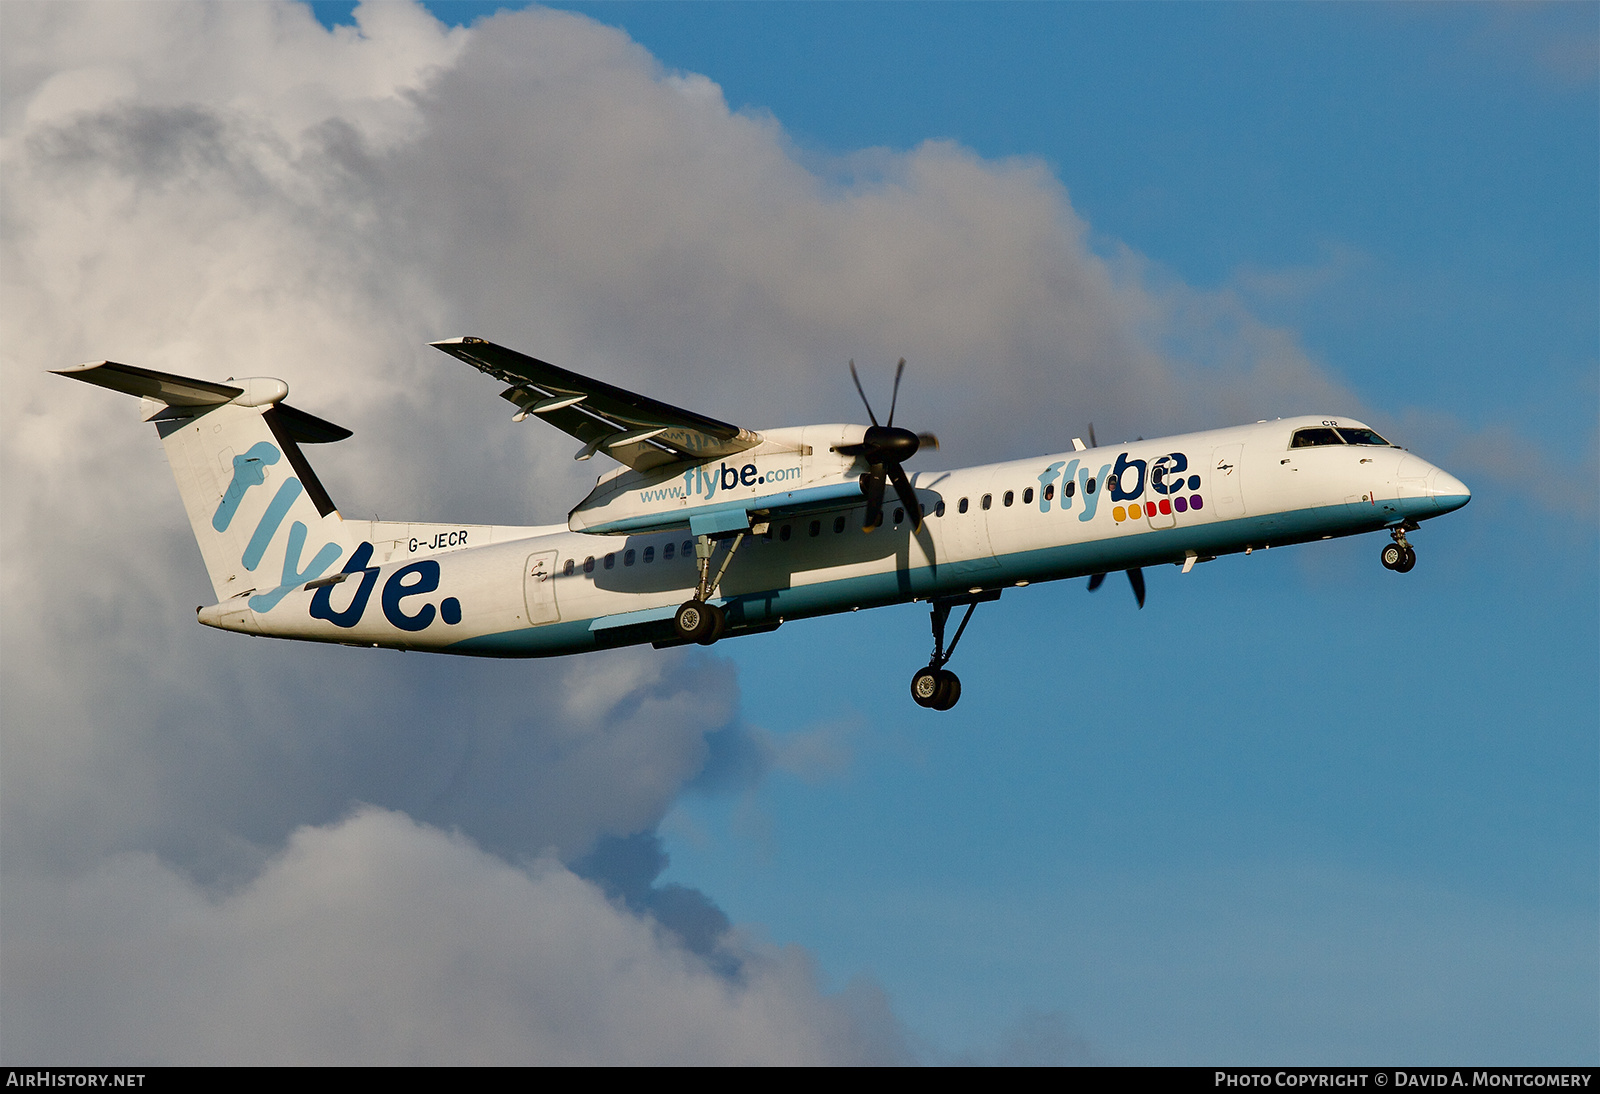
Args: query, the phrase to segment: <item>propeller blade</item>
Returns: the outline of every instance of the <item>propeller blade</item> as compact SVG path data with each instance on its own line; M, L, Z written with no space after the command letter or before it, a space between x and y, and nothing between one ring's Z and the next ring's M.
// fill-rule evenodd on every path
M1094 448L1098 447L1095 435L1094 425L1091 421L1088 426L1090 448Z
M1126 571L1128 577L1138 604L1138 608L1142 610L1145 603L1146 588L1142 569L1134 568Z
M875 427L879 424L876 419L859 379L856 368L852 358L849 362L849 370L859 394L868 411L869 417Z
M898 462L890 462L885 465L889 476L893 483L897 494L913 521L913 533L920 532L922 525L920 504L906 474Z
M1097 573L1090 576L1088 584L1088 590L1092 592L1098 589L1104 582L1106 575L1105 573Z
M866 395L853 359L848 362L850 374L872 422L860 442L836 446L833 451L865 461L869 469L859 477L866 500L863 531L872 532L883 524L882 504L887 479L892 479L897 496L911 514L915 532L920 532L923 524L920 504L903 467L903 462L913 456L924 445L939 446L938 438L932 433L917 433L892 425L898 404L898 393L907 361L902 356L897 363L888 417L885 423L879 424Z
M874 464L865 476L866 498L866 510L863 531L869 533L877 529L883 522L882 502L885 486L885 469L882 465Z
M901 378L907 361L902 357L898 362L893 387L890 412L886 421L886 426L892 426Z

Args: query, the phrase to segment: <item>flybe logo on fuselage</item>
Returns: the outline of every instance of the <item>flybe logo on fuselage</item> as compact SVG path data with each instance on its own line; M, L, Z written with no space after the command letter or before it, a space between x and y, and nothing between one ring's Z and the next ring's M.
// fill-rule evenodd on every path
M1189 473L1190 465L1185 453L1170 453L1152 461L1131 458L1128 452L1121 452L1112 463L1104 464L1097 470L1077 459L1052 462L1039 476L1039 512L1050 512L1054 504L1062 513L1074 508L1075 499L1082 499L1077 519L1086 522L1095 519L1101 498L1108 493L1113 504L1111 512L1115 523L1200 510L1204 508L1200 474Z
M737 488L759 486L799 480L802 475L801 466L794 466L762 469L752 462L736 467L723 462L715 471L704 465L694 467L684 472L682 485L663 486L640 492L640 502L648 503L703 497L709 500L721 492L733 490Z
M428 602L408 611L404 601L409 598L434 592L440 587L441 567L437 560L425 559L399 567L386 579L380 598L383 615L395 628L410 632L422 631L440 617L447 625L459 624L462 616L460 601L454 597L445 597L437 607ZM374 550L371 542L363 542L354 550L340 574L317 584L309 610L310 615L346 629L354 627L361 621L377 583L380 568L368 565ZM335 586L357 576L361 577L344 609L336 609L332 603Z

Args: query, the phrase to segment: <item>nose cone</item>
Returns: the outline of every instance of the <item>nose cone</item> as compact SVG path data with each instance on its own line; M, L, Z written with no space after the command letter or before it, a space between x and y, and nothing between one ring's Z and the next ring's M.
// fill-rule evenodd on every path
M1471 499L1471 492L1465 484L1442 469L1435 469L1428 481L1429 492L1436 506L1443 512L1453 511L1466 505Z

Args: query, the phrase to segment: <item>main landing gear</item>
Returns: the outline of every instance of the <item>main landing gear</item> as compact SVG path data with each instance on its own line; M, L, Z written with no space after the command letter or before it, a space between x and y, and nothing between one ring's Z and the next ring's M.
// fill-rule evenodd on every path
M917 671L912 678L910 688L913 700L920 706L941 711L951 709L959 700L961 693L960 680L955 674L944 667L950 659L978 603L999 598L999 592L990 593L980 593L962 597L939 599L932 602L931 618L934 646L929 665ZM945 627L952 607L960 604L967 604L967 610L948 648L944 644Z
M1416 551L1410 546L1406 538L1407 526L1404 525L1391 529L1392 543L1383 547L1380 555L1381 563L1385 568L1401 573L1409 572L1414 566L1416 561ZM1411 525L1411 530L1415 530L1415 525Z
M695 544L698 578L694 597L680 606L674 618L675 629L679 638L710 646L726 632L726 615L721 607L707 603L708 598L719 585L735 553L746 536L747 532L739 532L735 536L714 578L710 578L710 564L715 548L715 540L709 535L698 535Z

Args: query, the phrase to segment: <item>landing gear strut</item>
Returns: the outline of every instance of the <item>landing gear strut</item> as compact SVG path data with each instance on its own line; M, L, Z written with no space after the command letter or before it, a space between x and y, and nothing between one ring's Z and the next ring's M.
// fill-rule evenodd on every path
M1390 530L1393 542L1383 547L1380 558L1382 564L1385 568L1401 573L1409 572L1414 566L1416 561L1415 550L1411 547L1406 538L1407 527L1403 525Z
M674 618L675 629L681 639L710 646L726 632L726 619L724 611L718 606L706 602L720 584L735 553L746 536L747 532L739 532L734 538L714 578L710 578L710 565L716 543L710 535L698 535L695 542L698 577L694 597L680 606Z
M960 678L944 667L950 659L978 603L987 600L998 599L999 592L936 600L932 602L931 621L934 640L934 646L929 665L919 670L912 676L911 691L914 702L923 707L942 711L951 709L959 700L961 692ZM944 640L946 624L952 607L963 603L967 605L967 610L947 649Z

